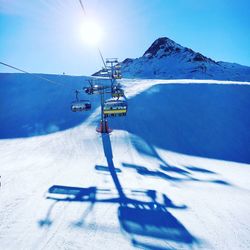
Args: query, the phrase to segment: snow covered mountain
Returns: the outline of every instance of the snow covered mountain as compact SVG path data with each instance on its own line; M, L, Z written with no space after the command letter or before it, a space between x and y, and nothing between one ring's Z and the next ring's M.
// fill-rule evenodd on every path
M143 56L135 59L126 58L122 63L122 72L124 77L132 78L136 77L141 78L188 79L212 79L245 81L250 80L250 67L240 65L235 63L217 62L189 48L184 47L176 43L172 40L166 37L163 37L156 40L146 51Z
M160 250L181 249L249 249L250 161L250 136L249 132L250 82L237 82L202 80L145 80L125 79L121 81L128 99L129 108L127 117L109 119L109 125L115 130L109 135L98 135L95 130L100 118L99 96L91 98L93 109L88 113L77 114L70 111L70 104L74 96L74 89L78 89L85 85L83 77L49 75L45 77L62 84L58 86L24 74L0 74L0 249L8 250L25 249L30 250L36 249L57 250L119 249L123 250L140 249Z

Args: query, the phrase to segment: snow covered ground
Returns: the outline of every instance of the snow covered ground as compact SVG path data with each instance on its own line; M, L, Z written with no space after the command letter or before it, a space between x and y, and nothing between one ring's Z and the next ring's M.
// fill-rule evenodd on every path
M42 87L38 90L28 88L32 94L32 98L27 94L38 113L42 110L44 114L36 118L34 112L32 121L47 128L49 117L45 114L53 115L53 124L57 126L57 131L46 130L39 131L29 123L29 129L15 131L15 124L24 126L29 119L21 121L22 115L15 120L12 116L16 110L4 111L6 101L1 100L1 124L5 121L3 128L9 136L4 136L1 132L0 149L0 172L1 178L0 201L0 249L135 249L250 249L250 218L249 214L250 194L250 140L249 133L250 83L191 80L123 80L129 103L128 117L110 120L110 124L115 130L109 135L98 135L95 130L98 123L100 109L97 104L91 114L77 116L61 109L70 101L63 98L72 86L60 92L47 90ZM7 129L8 124L14 129L14 137ZM39 95L47 97L41 106ZM56 100L63 100L55 108L52 104ZM23 100L19 92L14 97L20 97L18 101L20 105ZM19 108L18 113L25 114L26 110ZM81 80L73 85L80 86ZM10 94L14 95L15 87ZM72 118L71 124L66 123Z
M241 65L236 63L232 63L219 61L217 62L189 48L181 46L181 45L166 37L162 37L155 40L153 43L145 52L141 57L133 59L129 58L125 59L121 64L122 68L122 75L127 78L150 78L173 79L181 79L185 78L192 79L218 79L223 80L250 81L250 67Z

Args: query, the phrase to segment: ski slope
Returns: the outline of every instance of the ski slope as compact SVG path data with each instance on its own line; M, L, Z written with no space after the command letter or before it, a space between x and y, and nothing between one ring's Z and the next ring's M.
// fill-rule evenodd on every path
M93 112L76 117L60 109L70 101L60 97L61 103L51 112L51 102L45 101L41 107L37 95L48 95L46 100L56 100L74 86L80 86L81 81L71 79L73 83L63 91L46 91L45 84L35 93L36 89L27 88L32 92L31 105L37 108L37 114L43 109L43 117L33 117L33 122L41 124L42 128L47 128L49 116L53 114L53 125L57 126L57 130L36 130L37 126L28 125L30 129L13 132L15 136L8 132L7 125L15 129L15 123L22 126L28 121L17 115L18 121L13 116L16 110L1 110L0 122L6 121L3 129L10 134L6 139L1 133L0 148L0 172L1 178L0 201L0 249L121 249L250 249L249 211L250 197L250 142L248 130L250 123L248 115L250 105L250 82L233 82L210 80L150 80L128 79L122 81L129 101L128 117L110 120L110 126L115 130L109 135L101 135L96 133L95 129L98 123L100 111L97 100ZM70 125L61 126L62 120L67 121L72 118ZM20 99L12 105L16 107L23 101L17 92ZM2 98L1 106L5 108L6 103ZM17 113L27 112L20 107ZM11 93L15 95L15 88Z

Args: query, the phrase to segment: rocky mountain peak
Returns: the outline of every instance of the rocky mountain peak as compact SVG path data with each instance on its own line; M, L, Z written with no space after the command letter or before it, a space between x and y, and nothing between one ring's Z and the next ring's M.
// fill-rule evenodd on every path
M161 37L154 41L141 57L133 59L132 58L128 58L121 62L122 72L122 76L132 78L136 77L149 78L163 78L167 79L178 78L183 78L187 79L191 78L204 79L217 79L236 80L249 79L250 71L250 67L221 62L217 62L190 48L182 46L181 45L166 37ZM99 70L94 76L103 76Z
M151 58L157 56L158 52L161 51L163 52L160 54L167 53L174 51L180 51L183 47L176 43L172 40L166 37L161 37L154 41L152 45L149 48L144 54L144 55L142 56Z

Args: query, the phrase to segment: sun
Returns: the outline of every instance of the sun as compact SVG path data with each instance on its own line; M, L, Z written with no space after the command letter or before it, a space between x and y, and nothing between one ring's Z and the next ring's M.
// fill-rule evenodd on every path
M103 35L103 31L99 25L96 22L88 20L83 23L81 29L81 36L84 42L88 44L88 45L92 45L94 46L99 45L100 41L101 42Z

